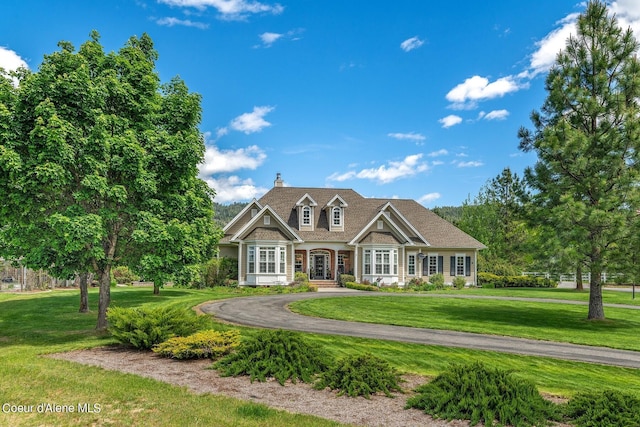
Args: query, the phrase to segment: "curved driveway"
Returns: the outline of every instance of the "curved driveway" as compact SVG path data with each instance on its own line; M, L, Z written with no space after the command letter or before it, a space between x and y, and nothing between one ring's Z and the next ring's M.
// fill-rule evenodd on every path
M360 337L422 344L465 348L554 358L635 368L640 369L640 352L536 340L450 331L344 321L303 316L293 313L286 308L288 304L295 301L312 298L370 296L418 297L414 295L374 294L370 293L322 292L236 298L207 303L200 307L202 311L219 319L238 324L265 328L284 329L314 333ZM575 304L577 302L557 300L543 300L547 302ZM638 310L639 306L627 306Z

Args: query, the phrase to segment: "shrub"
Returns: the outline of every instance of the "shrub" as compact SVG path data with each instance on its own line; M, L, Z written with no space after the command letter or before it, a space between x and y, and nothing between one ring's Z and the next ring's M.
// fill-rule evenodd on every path
M309 282L308 276L306 273L297 271L294 276L294 281L297 282L301 283L305 283Z
M346 274L340 274L340 279L339 284L341 287L345 287L347 282L355 282L356 280L354 275Z
M319 381L313 386L317 389L323 389L327 387L333 390L339 390L338 396L346 394L351 397L362 396L369 398L371 394L378 392L384 392L386 396L392 397L391 392L396 391L402 391L398 383L401 381L399 372L384 360L370 354L360 355L361 356L354 355L345 357L328 370L321 374Z
M628 426L640 426L640 399L635 396L612 390L605 390L597 393L582 393L577 395L568 402L565 408L565 415L574 423L578 426L601 426L605 427Z
M463 289L466 285L466 280L465 278L460 276L457 276L453 279L452 284L453 286L458 289Z
M153 352L165 357L182 360L188 359L215 358L228 354L240 344L240 334L238 330L231 330L224 332L220 332L212 330L205 331L197 332L186 337L174 337L153 347Z
M203 282L205 287L224 286L228 284L227 280L229 279L238 280L238 272L237 259L224 257L222 258L214 258L208 261L202 268Z
M435 288L439 290L444 289L444 276L440 272L429 277L429 283L435 286Z
M449 420L456 419L470 420L472 425L482 422L486 425L493 425L496 419L500 425L526 426L537 425L547 425L549 419L558 419L557 407L552 403L543 399L531 382L516 377L508 371L490 369L477 362L469 365L455 364L447 371L439 375L431 382L421 386L416 390L419 394L409 399L407 403L407 408L418 408L435 417Z
M130 308L110 307L107 313L107 319L110 325L109 330L114 337L123 344L131 346L137 349L149 349L175 336L187 336L210 325L210 318L206 316L199 316L190 310L164 307L150 308L143 307L139 308Z
M483 287L487 288L487 285L493 285L494 288L528 287L537 288L552 288L557 287L557 282L548 278L529 276L500 276L490 273L479 272L478 275L478 283Z
M289 378L294 382L300 380L307 383L312 382L316 374L323 371L327 368L327 357L325 352L322 348L308 343L298 334L290 331L276 330L265 330L241 343L236 352L224 357L214 364L214 368L219 370L223 376L230 376L249 375L251 380L265 381L267 377L274 377L282 386Z
M132 272L127 266L118 266L111 270L112 277L116 282L118 284L127 284L131 285L135 281L141 280L140 277Z
M348 282L346 284L345 282L345 287L352 289L358 290L369 291L379 291L379 288L376 286L364 283Z

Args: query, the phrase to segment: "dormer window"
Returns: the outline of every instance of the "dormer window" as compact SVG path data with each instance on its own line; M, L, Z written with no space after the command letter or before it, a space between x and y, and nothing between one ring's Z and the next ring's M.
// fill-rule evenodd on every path
M306 226L312 225L311 224L311 208L308 206L304 206L302 209L302 224Z
M332 210L333 225L336 226L341 226L342 224L342 208L338 207L334 207Z

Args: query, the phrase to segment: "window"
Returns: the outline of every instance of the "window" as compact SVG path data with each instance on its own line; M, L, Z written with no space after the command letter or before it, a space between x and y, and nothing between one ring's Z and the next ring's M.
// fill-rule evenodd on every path
M339 254L338 257L338 272L342 274L343 273L345 272L345 267L344 256L343 254Z
M434 275L438 273L438 266L437 264L438 260L438 256L436 255L429 255L428 258L428 274L429 276Z
M368 249L364 251L364 259L363 263L364 270L364 274L371 274L382 275L396 275L398 270L397 263L398 265L397 250L393 249L376 249L372 250Z
M303 254L299 253L296 253L295 256L295 271L298 272L303 272Z
M251 209L251 216L252 218L257 215L258 210L256 208L252 208L254 209Z
M382 220L378 220L377 223L377 229L380 230L384 229L384 222Z
M467 256L464 254L456 254L455 256L451 256L450 267L450 276L471 276L471 257Z
M342 209L339 207L334 207L332 211L333 213L333 225L336 226L341 226L342 224Z
M260 273L258 274L286 274L286 248L283 246L267 246L263 247L257 246L248 246L247 267L247 272L250 274Z
M305 225L310 225L311 223L311 208L308 206L304 206L302 210L302 224Z
M411 275L415 275L416 273L416 256L415 254L412 254L408 255L408 274Z
M279 261L279 273L281 274L285 274L286 270L286 251L284 247L280 247L279 250L280 254Z
M248 273L255 273L255 247L251 246L249 247L248 248Z
M263 219L264 221L264 225L270 225L270 221L271 217L267 215L265 215Z
M465 257L463 256L456 256L456 276L464 276L465 274Z

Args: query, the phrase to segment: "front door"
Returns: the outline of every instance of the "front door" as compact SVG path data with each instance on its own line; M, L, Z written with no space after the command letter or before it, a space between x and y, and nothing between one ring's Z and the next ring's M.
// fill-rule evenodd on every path
M325 255L314 255L314 278L317 279L324 279L325 277L325 270L326 266L325 261Z

